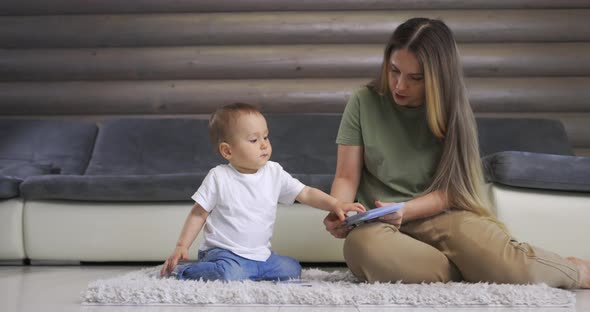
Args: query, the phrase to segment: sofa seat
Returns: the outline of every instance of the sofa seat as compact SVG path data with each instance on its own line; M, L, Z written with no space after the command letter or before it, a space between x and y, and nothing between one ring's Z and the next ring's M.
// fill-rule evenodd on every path
M185 173L138 175L75 175L37 176L31 177L22 183L20 188L23 195L27 200L45 199L90 201L95 202L109 202L126 201L131 202L154 201L183 201L190 197L206 176L206 172L200 173Z

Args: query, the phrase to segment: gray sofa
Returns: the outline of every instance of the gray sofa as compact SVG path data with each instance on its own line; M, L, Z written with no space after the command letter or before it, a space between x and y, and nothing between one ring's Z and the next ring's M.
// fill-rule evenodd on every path
M163 261L173 248L184 220L192 205L190 197L210 169L223 160L213 152L208 141L206 120L173 118L165 119L111 119L98 126L94 123L65 121L0 120L0 261L19 261L29 258L32 262L57 261ZM568 244L572 235L589 236L588 229L575 225L590 217L590 158L574 156L562 125L558 121L526 119L478 119L482 155L487 178L489 194L496 213L509 227L517 237L564 254L590 258L589 247ZM274 152L272 158L303 183L329 191L335 169L336 155L335 138L340 119L337 115L299 115L267 115ZM332 238L324 229L322 223L324 212L297 204L292 206L280 206L272 242L274 250L306 262L342 262L342 240ZM200 237L192 249L193 257ZM551 222L550 232L545 226Z
M98 128L94 123L39 120L0 120L0 260L12 260L23 259L27 258L24 246L23 210L24 202L19 189L24 180L38 176L52 176L56 174L73 175L83 175L91 155Z

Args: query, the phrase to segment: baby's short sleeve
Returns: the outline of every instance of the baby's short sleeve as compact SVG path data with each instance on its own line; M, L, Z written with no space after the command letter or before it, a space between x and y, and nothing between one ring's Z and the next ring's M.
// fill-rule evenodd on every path
M195 193L191 198L197 203L205 210L209 213L216 206L218 197L218 191L217 176L215 172L215 167L209 171L209 172L198 189Z
M305 185L295 178L294 178L287 172L281 167L279 181L280 179L281 190L279 196L279 203L287 204L289 205L293 204L296 198L303 189Z

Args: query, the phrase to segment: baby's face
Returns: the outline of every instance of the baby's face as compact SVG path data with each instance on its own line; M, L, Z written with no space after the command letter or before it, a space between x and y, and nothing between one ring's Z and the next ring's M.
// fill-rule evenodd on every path
M231 150L231 156L228 161L241 173L254 173L264 166L270 158L272 151L272 147L268 135L269 132L265 118L260 114L242 114L232 126L232 135L229 143Z

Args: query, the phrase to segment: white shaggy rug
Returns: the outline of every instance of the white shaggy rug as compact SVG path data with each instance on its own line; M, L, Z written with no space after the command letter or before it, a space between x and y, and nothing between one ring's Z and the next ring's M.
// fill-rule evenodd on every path
M456 283L412 284L390 283L359 283L349 271L337 271L331 272L315 269L304 269L302 273L302 281L280 282L258 282L246 281L225 283L221 282L180 281L170 278L159 278L161 266L132 272L119 277L91 282L82 294L83 304L100 305L159 305L236 304L305 305L386 305L419 306L475 306L546 307L572 307L575 303L575 294L568 291L549 287L543 284L537 285L478 284Z

